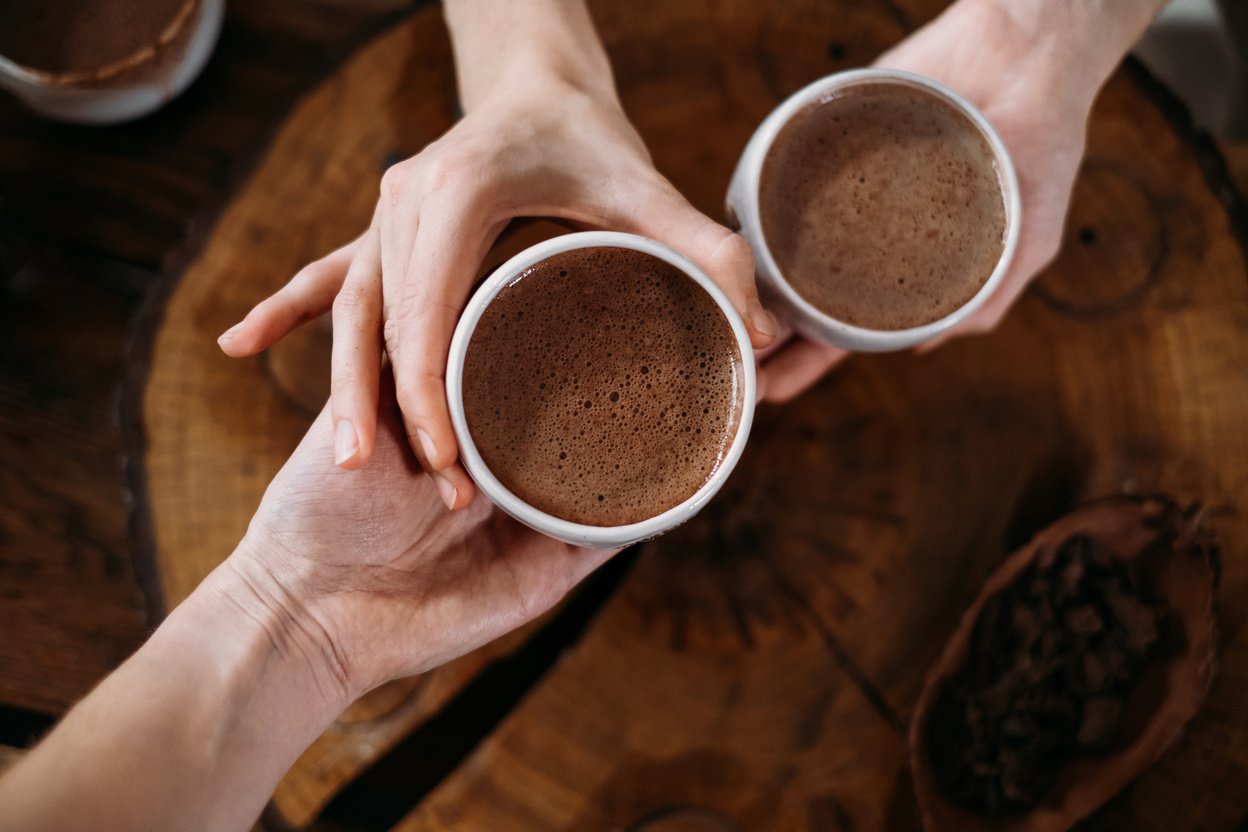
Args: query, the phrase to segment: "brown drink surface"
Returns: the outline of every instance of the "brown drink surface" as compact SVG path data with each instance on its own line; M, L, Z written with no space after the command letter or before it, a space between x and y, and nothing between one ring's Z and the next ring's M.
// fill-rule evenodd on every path
M95 70L129 57L145 47L156 44L162 33L175 19L185 0L0 0L0 54L26 67L53 72L74 72Z
M905 329L936 321L966 303L989 278L1003 252L1006 209L991 147L976 126L953 106L931 94L901 84L876 84L851 87L799 111L778 133L765 157L760 184L760 212L765 241L784 278L800 295L829 316L849 324L879 330Z
M561 519L596 526L623 525L651 518L685 501L707 482L733 441L742 409L742 357L726 317L706 292L678 269L651 255L627 249L596 246L555 255L537 264L500 292L485 310L468 345L463 374L464 409L470 433L487 466L506 487L525 502Z

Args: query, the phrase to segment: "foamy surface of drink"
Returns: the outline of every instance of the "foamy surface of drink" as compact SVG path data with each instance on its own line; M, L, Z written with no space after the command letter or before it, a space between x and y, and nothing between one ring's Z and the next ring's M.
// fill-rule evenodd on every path
M706 483L730 447L741 415L742 357L726 317L701 287L675 267L651 255L628 249L596 246L558 254L536 264L498 294L484 312L468 345L463 374L463 397L469 432L487 466L509 490L534 507L565 520L596 526L624 525L654 517L688 499Z
M962 112L932 94L901 84L867 84L848 88L800 110L777 134L764 161L760 187L761 220L766 244L786 281L816 308L845 323L880 330L905 329L936 321L965 304L989 278L1004 249L1005 207L992 149L984 135Z

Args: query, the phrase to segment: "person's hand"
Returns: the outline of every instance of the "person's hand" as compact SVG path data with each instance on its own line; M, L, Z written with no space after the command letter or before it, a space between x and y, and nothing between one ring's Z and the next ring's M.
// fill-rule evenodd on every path
M540 615L613 553L567 545L522 526L482 499L463 512L441 511L437 493L405 442L391 381L386 373L373 458L367 467L354 471L335 466L330 412L325 409L268 489L242 543L224 565L237 580L227 581L234 604L248 609L250 618L268 623L274 643L293 644L316 668L316 677L343 689L325 691L332 700L344 703L388 679L420 673L466 653Z
M960 0L935 20L880 57L874 65L905 70L928 76L959 92L978 107L996 128L1010 153L1018 175L1022 207L1019 244L1005 281L977 312L944 335L919 347L920 352L932 349L951 338L986 333L995 328L1035 275L1055 257L1060 245L1074 181L1083 153L1087 119L1099 87L1135 36L1135 29L1106 9L1103 20L1076 26L1062 3L1033 8L1030 0L1009 8L993 0ZM795 337L763 357L761 377L765 400L785 401L799 394L849 354L844 350Z
M325 409L272 483L242 542L163 622L141 648L70 711L51 734L0 779L0 828L29 830L250 830L279 780L305 749L359 696L389 679L424 672L484 644L544 612L612 553L568 546L514 523L482 499L466 512L446 512L407 444L388 372L382 384L380 414L373 462L361 471L334 466L332 418Z
M346 468L361 468L374 453L378 381L384 352L393 367L408 439L424 466L434 475L445 504L460 509L471 501L472 485L459 464L444 388L444 374L451 335L488 248L511 218L556 217L575 227L629 231L652 237L689 256L722 287L746 320L756 347L770 343L777 325L756 299L752 253L743 239L695 210L654 167L643 143L621 109L607 71L606 83L576 85L551 68L531 67L491 86L455 127L416 156L387 170L371 226L360 239L308 266L221 338L222 348L233 357L256 354L310 318L333 308L332 408L336 462Z

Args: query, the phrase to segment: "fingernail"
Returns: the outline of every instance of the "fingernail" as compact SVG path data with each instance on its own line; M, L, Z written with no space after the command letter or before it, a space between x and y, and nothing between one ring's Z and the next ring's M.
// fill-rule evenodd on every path
M778 324L774 316L762 306L758 300L751 300L746 307L750 323L754 330L767 337L774 338L778 332Z
M432 465L437 449L430 436L422 429L417 428L416 434L419 443L426 462Z
M335 464L340 465L354 457L358 450L358 439L354 427L348 419L342 419L337 424L335 436Z
M449 509L453 510L455 505L457 495L457 491L454 485L447 479L439 475L434 475L433 479L443 501Z
M243 322L239 322L225 332L217 339L219 344L221 343L230 341L243 326Z

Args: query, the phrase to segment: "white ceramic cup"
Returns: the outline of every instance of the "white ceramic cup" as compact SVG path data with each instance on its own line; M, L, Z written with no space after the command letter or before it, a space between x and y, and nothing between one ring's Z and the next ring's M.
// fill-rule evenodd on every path
M536 530L572 544L601 549L622 547L659 535L695 516L721 488L743 453L752 422L757 391L753 353L746 327L724 292L695 264L669 247L648 238L632 234L593 231L563 235L532 246L501 265L485 280L469 301L457 325L450 347L446 376L446 387L450 414L464 466L482 492L510 516ZM539 262L557 254L592 247L613 247L643 252L671 264L700 286L720 308L731 328L740 354L742 387L737 393L741 409L735 436L719 464L707 480L691 497L658 515L639 522L616 526L595 526L568 521L535 508L508 490L487 466L473 440L465 414L463 395L463 372L468 345L484 310L499 293Z
M203 69L217 41L223 21L225 0L186 0L175 17L161 34L157 42L107 66L91 71L58 73L25 67L0 54L0 87L9 90L33 111L50 120L83 124L113 124L141 117L166 104L187 88Z
M726 199L728 213L754 251L760 291L773 311L799 333L811 339L853 351L889 351L911 348L952 328L976 311L999 286L1010 266L1018 242L1021 208L1017 178L1009 153L995 130L979 110L952 90L928 78L913 73L889 69L860 69L830 75L814 82L793 94L768 115L756 130L742 154L732 178ZM952 105L980 130L992 150L1005 208L1005 237L1001 256L989 278L966 303L942 318L919 326L896 330L879 330L852 325L830 316L801 296L786 280L774 260L762 231L759 200L761 172L769 149L785 123L806 105L830 98L851 86L894 84L920 89Z

